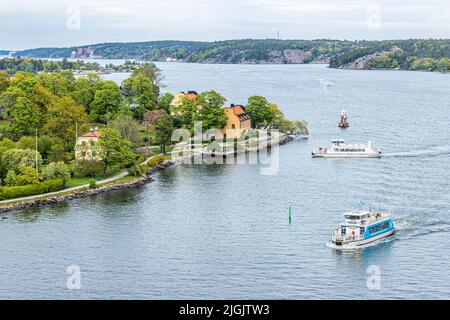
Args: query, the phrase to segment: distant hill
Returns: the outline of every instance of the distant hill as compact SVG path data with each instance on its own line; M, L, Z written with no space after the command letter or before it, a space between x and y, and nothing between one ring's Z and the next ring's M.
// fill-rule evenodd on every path
M392 69L446 71L450 71L450 40L423 40L419 39L379 41L355 41L320 39L314 40L244 39L210 42L184 41L157 41L122 43L108 43L66 48L41 48L17 51L14 56L25 56L41 58L62 58L66 57L81 58L130 59L153 61L175 61L207 63L256 64L282 64L329 63L331 68L366 69Z

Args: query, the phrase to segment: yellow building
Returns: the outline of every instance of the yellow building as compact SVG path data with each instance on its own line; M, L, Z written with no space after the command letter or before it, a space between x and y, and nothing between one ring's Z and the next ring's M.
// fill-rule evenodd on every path
M192 101L194 101L197 99L198 95L199 94L195 91L189 91L186 93L182 92L175 95L170 105L172 107L178 106L182 104L183 98L186 98Z
M245 107L238 105L233 104L229 107L224 108L224 111L227 118L227 122L225 127L221 130L225 140L226 139L231 139L238 138L245 132L251 129L251 119L249 115L245 111Z
M98 146L99 139L101 138L101 131L91 129L90 132L78 137L75 147L75 160L84 160L97 161L101 160L101 158Z

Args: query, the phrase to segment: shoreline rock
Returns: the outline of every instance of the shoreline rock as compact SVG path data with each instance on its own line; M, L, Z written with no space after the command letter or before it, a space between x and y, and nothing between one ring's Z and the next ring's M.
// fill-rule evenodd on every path
M71 192L67 194L50 196L47 198L39 198L31 200L21 201L8 205L0 207L0 214L13 211L36 207L40 207L70 200L83 198L107 192L131 188L144 185L155 180L151 177L158 171L165 169L176 163L170 161L166 161L161 164L150 169L148 173L145 174L145 176L137 177L134 181L123 183L101 186L96 188L78 191Z

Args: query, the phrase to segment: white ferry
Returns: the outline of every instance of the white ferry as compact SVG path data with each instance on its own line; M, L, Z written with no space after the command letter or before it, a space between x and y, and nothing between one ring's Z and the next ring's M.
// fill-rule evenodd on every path
M345 141L342 139L333 139L329 148L320 147L315 149L312 153L312 157L335 158L381 158L381 151L373 146L370 141L366 144L345 144Z
M397 229L394 223L387 213L373 213L369 211L354 211L344 214L346 222L338 223L334 232L333 231L331 242L334 249L342 250L360 248L379 240L393 235Z

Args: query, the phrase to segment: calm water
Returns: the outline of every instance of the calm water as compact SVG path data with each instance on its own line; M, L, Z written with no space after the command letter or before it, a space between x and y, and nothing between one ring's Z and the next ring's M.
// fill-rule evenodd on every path
M288 118L306 118L312 127L309 141L293 142L281 147L279 173L271 176L261 175L258 165L180 165L161 172L153 183L132 190L120 191L42 208L6 214L0 218L0 298L269 298L282 299L341 298L450 298L450 173L450 75L431 73L333 70L322 66L256 66L179 64L161 63L167 91L216 89L235 103L245 103L248 95L261 94L278 103ZM342 212L356 207L361 198L374 207L392 211L401 231L389 241L352 253L338 253L325 246L335 225L340 220ZM372 141L383 150L384 158L369 160L339 160L311 159L310 152L316 146L327 145L330 138L338 135L352 142ZM66 267L77 264L81 269L81 290L67 290ZM367 288L367 267L377 265L381 272L381 289L372 291ZM348 111L351 127L344 132L337 128L339 113L344 108ZM287 213L289 204L293 206L293 223L289 226ZM106 76L118 81L126 75Z

